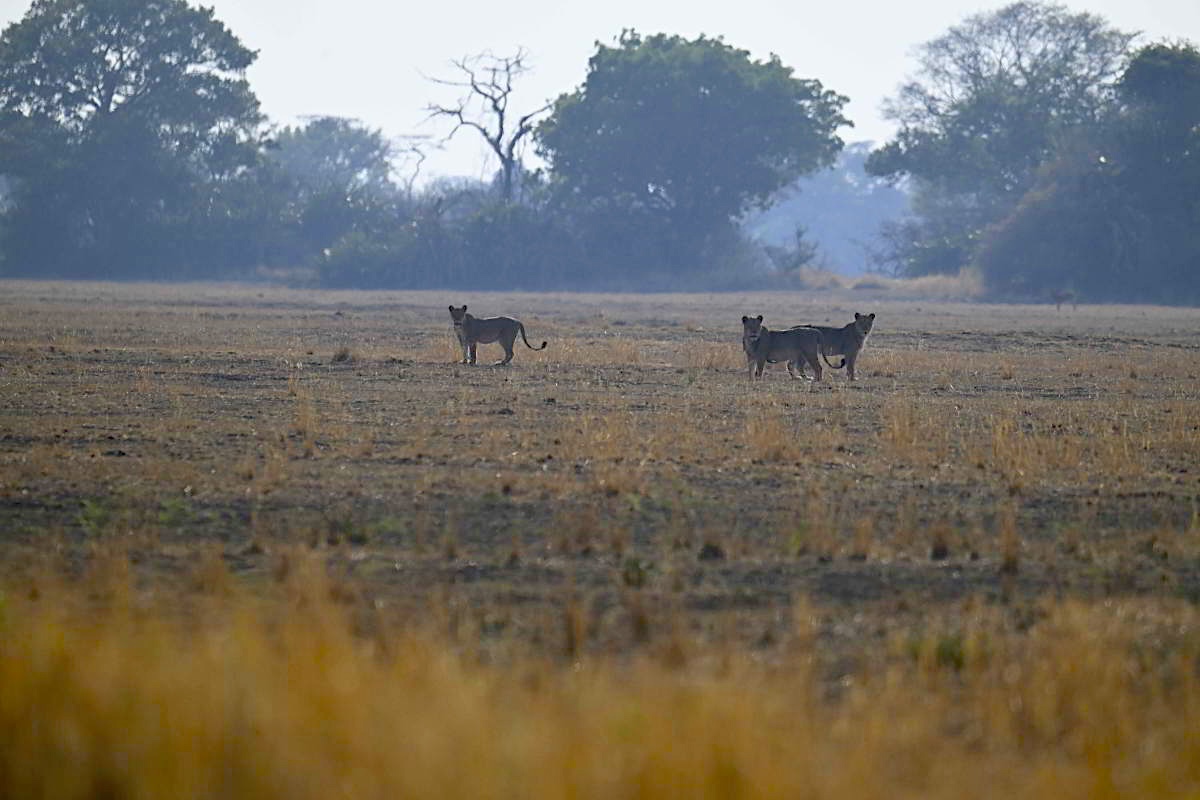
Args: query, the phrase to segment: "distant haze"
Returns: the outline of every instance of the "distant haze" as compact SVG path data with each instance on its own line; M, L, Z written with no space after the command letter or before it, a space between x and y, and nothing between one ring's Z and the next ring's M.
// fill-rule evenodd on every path
M585 5L536 0L520 4L466 2L395 4L371 0L205 0L219 19L260 55L248 77L267 114L275 124L293 124L312 114L352 117L393 137L422 134L438 139L448 131L445 123L427 123L424 108L430 101L453 101L454 90L433 85L423 76L454 77L448 60L489 50L501 56L526 47L534 70L519 83L518 104L526 110L581 84L596 41L611 43L624 27L643 32L717 36L761 59L774 53L800 77L814 78L852 100L845 111L856 127L841 132L845 141L884 140L894 131L880 115L880 104L915 67L913 50L969 14L1003 7L1005 2L976 4L939 0L810 3L752 0L730 3L696 3L689 0L613 0ZM1099 0L1067 3L1070 10L1096 12L1121 29L1144 31L1146 41L1168 38L1200 41L1200 2L1194 0ZM444 175L484 177L494 168L477 139L464 130L450 147L429 157L422 178ZM18 21L31 4L22 0L0 0L0 24Z

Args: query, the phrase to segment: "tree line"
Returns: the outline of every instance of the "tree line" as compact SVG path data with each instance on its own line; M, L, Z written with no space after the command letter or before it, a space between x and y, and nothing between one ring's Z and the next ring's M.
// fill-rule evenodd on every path
M181 0L35 0L22 19L0 33L0 275L128 279L237 279L267 268L303 269L321 286L371 288L735 288L764 273L796 269L817 257L800 218L790 243L765 247L750 238L747 222L809 175L842 164L845 98L771 57L760 60L718 38L623 32L610 44L597 44L582 85L523 115L514 109L526 55L469 57L454 62L456 101L427 106L458 135L481 136L499 163L494 181L439 179L419 189L397 178L398 145L360 121L323 117L280 128L269 125L244 74L256 56L209 10ZM1188 43L1142 45L1097 17L1047 4L1022 2L969 19L921 48L919 69L886 107L899 133L864 158L867 172L903 187L913 199L910 215L883 226L871 248L882 267L905 276L980 268L995 292L1017 296L1065 290L1100 299L1200 300L1200 102L1200 53ZM530 171L521 157L533 146L546 166Z
M1086 299L1200 303L1200 52L1189 42L1155 43L1134 48L1137 36L1116 29L1099 16L1032 2L1018 2L992 13L972 16L921 48L918 76L903 85L885 110L900 125L896 137L868 157L867 172L910 185L913 214L884 228L880 259L898 275L953 273L965 267L980 268L993 294L1018 298L1069 292Z

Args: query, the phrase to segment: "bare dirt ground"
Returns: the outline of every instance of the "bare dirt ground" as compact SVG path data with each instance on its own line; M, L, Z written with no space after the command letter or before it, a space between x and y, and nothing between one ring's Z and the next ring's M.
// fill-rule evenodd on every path
M820 636L832 644L883 640L894 627L982 602L1011 609L1013 625L1025 624L1047 598L1129 596L1200 599L1200 310L1133 306L1006 306L900 301L863 293L676 295L581 295L420 292L314 292L250 286L0 283L0 567L14 581L47 568L78 574L100 550L125 552L148 592L167 598L181 582L203 581L205 560L219 559L246 584L272 581L301 547L325 551L348 604L437 617L474 638L557 650L619 650L666 634L769 650L788 643L797 608L816 609ZM855 310L879 314L855 384L831 369L820 384L791 380L778 365L760 383L748 380L740 343L740 315L763 313L769 325L848 323ZM517 315L544 352L519 348L510 367L460 366L446 305L463 301L478 315ZM500 358L498 345L482 345L480 362Z

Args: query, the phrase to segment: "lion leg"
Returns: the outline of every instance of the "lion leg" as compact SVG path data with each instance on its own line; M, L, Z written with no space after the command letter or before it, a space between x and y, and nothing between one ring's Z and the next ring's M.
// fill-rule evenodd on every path
M472 365L476 364L477 360L477 342L471 342L469 345L469 358L467 363Z
M760 378L764 375L763 374L767 359L766 358L762 358L757 360L756 364L755 377Z
M821 365L819 356L815 353L805 356L812 367L814 372L814 382L820 382L822 379L823 370Z
M494 366L499 366L508 365L514 356L515 331L510 335L506 334L500 337L499 341L505 352L505 357L501 360L496 362Z
M853 356L845 356L845 365L849 381L856 381L855 372L855 366L857 354Z

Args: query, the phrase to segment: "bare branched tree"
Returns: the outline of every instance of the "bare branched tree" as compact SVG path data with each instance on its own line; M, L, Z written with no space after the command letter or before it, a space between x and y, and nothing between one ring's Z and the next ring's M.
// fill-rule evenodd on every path
M426 151L430 144L426 135L404 135L393 140L392 145L394 157L395 168L400 177L401 183L406 197L411 198L414 193L414 188L420 176L421 170L428 156Z
M487 52L450 61L462 77L454 80L429 78L435 83L460 89L464 91L455 103L448 105L429 104L430 118L446 117L454 122L454 127L444 141L449 141L461 128L473 129L483 138L500 163L502 198L507 202L513 198L515 176L520 165L520 153L525 140L533 130L537 118L551 107L550 101L516 119L509 107L516 79L531 69L527 64L528 52L520 47L514 55L501 57Z

